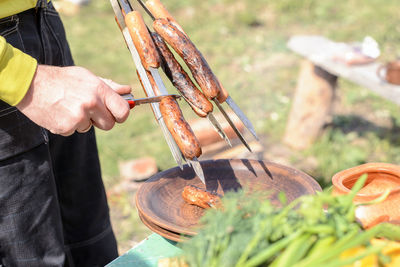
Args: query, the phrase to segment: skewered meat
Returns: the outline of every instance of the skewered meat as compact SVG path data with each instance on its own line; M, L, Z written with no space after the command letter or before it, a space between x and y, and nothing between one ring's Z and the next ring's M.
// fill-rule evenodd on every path
M171 134L184 156L189 159L193 159L195 157L199 157L202 153L200 145L189 124L185 120L177 102L173 97L164 97L160 103L160 110L166 125Z
M149 32L141 15L138 11L133 11L128 13L125 17L125 22L128 28L134 44L139 54L142 63L144 68L148 70L151 67L158 68L160 63L160 59L156 49Z
M216 98L221 90L219 82L199 50L195 46L187 36L166 19L156 19L153 23L153 28L183 59L189 68L194 78L207 98L212 99Z
M161 36L156 33L152 33L153 40L161 56L161 61L167 75L173 84L182 95L192 108L198 116L205 117L209 113L213 111L213 105L194 84L189 76L183 69L175 58L173 54L169 49L162 39Z

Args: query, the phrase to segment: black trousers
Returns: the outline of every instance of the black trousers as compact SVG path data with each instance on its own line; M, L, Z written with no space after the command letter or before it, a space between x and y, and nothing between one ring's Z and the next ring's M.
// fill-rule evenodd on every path
M54 135L36 125L15 108L0 101L0 266L27 266L31 267L62 266L103 266L118 256L116 242L110 223L108 206L101 176L94 130L84 134L76 133L68 137ZM0 33L9 43L36 58L40 64L63 66L74 65L60 18L50 2L39 0L38 8L29 10L0 20Z

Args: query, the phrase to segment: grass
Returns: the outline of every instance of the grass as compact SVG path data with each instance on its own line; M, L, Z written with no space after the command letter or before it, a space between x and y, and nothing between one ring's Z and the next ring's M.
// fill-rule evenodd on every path
M295 34L320 34L337 41L360 41L368 34L378 41L382 52L381 61L395 59L400 53L400 18L397 14L400 4L397 0L382 1L378 0L321 1L313 0L296 1L290 0L252 0L213 0L205 1L185 0L164 0L163 2L184 28L199 49L203 53L226 88L255 125L257 131L265 144L281 143L296 83L300 58L286 49L287 38ZM339 79L338 102L332 123L326 127L323 135L306 151L293 151L288 157L292 165L301 169L306 159L313 158L317 165L307 171L323 185L329 184L330 178L335 172L366 162L379 161L400 164L400 116L398 106L375 95L368 90ZM107 0L98 0L83 8L78 15L63 18L76 64L86 67L98 75L131 85L135 96L143 96L130 56L114 20L111 6ZM149 107L136 107L127 122L108 132L97 131L98 143L103 173L107 189L119 182L118 161L143 156L154 156L161 171L175 165ZM119 212L114 223L123 252L132 240L143 236L143 228L129 211L136 214L133 204L126 199L131 197L123 195L112 201L112 210ZM185 116L195 117L187 106L183 106ZM169 92L176 92L169 84Z

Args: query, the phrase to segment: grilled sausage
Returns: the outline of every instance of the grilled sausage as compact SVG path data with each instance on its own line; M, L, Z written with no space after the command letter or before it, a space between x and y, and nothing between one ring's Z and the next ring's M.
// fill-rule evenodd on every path
M185 202L189 204L195 205L205 209L212 208L220 208L221 206L221 201L219 196L215 194L213 194L205 190L203 190L194 186L185 186L183 191L182 192L182 196Z
M213 111L213 105L194 84L189 76L183 69L175 58L173 54L169 49L162 39L161 36L153 32L152 35L153 40L158 51L160 53L161 63L168 77L171 81L175 87L182 95L192 108L198 116L205 117L209 113Z
M199 157L202 153L200 145L189 124L185 120L181 111L178 104L173 97L164 97L161 101L159 107L164 120L167 127L179 148L184 156L189 159L193 159L195 157Z
M160 18L168 20L171 24L172 24L179 30L186 35L182 28L176 21L173 17L163 5L160 1L161 0L150 0L146 2L146 6L152 14L156 19Z
M159 18L165 19L169 21L172 24L179 30L187 36L187 35L182 28L159 0L150 0L145 3L147 7L156 19ZM225 101L229 95L225 88L224 88L220 82L219 83L221 90L218 96L217 100L221 103L225 102ZM153 39L154 41L154 36Z
M142 64L145 69L149 69L149 67L158 68L160 63L159 56L148 30L141 15L138 11L133 11L128 13L125 17L125 22L126 24L134 44L139 54Z
M188 37L180 31L166 19L156 19L153 23L153 28L183 59L189 68L194 78L208 99L212 99L216 98L221 90L218 81L205 59Z
M221 103L225 102L229 95L227 91L223 86L220 81L218 81L220 86L221 91L220 92L217 98L218 102Z
M164 97L160 102L159 106L161 114L168 129L182 153L186 158L191 159L195 157L199 157L202 153L200 145L189 124L185 120L183 116L182 112L176 100L172 97ZM155 95L161 95L161 94L157 87L151 74L146 71L148 77L153 88ZM143 87L143 83L138 72L137 73L138 77L141 84Z

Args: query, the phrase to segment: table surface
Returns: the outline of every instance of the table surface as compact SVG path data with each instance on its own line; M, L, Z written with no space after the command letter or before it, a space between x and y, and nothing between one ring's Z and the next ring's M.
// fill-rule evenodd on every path
M377 72L382 63L374 62L374 63L359 65L350 65L350 66L332 59L332 55L337 51L338 46L343 45L343 44L332 41L322 36L314 35L297 35L292 37L291 37L287 44L289 49L304 57L333 75L344 78L364 87L393 102L400 105L400 86L387 83L378 77Z
M171 257L179 255L181 253L181 249L177 247L175 242L168 240L157 234L152 234L134 247L107 265L106 267L147 267L157 267L158 261L163 258Z

